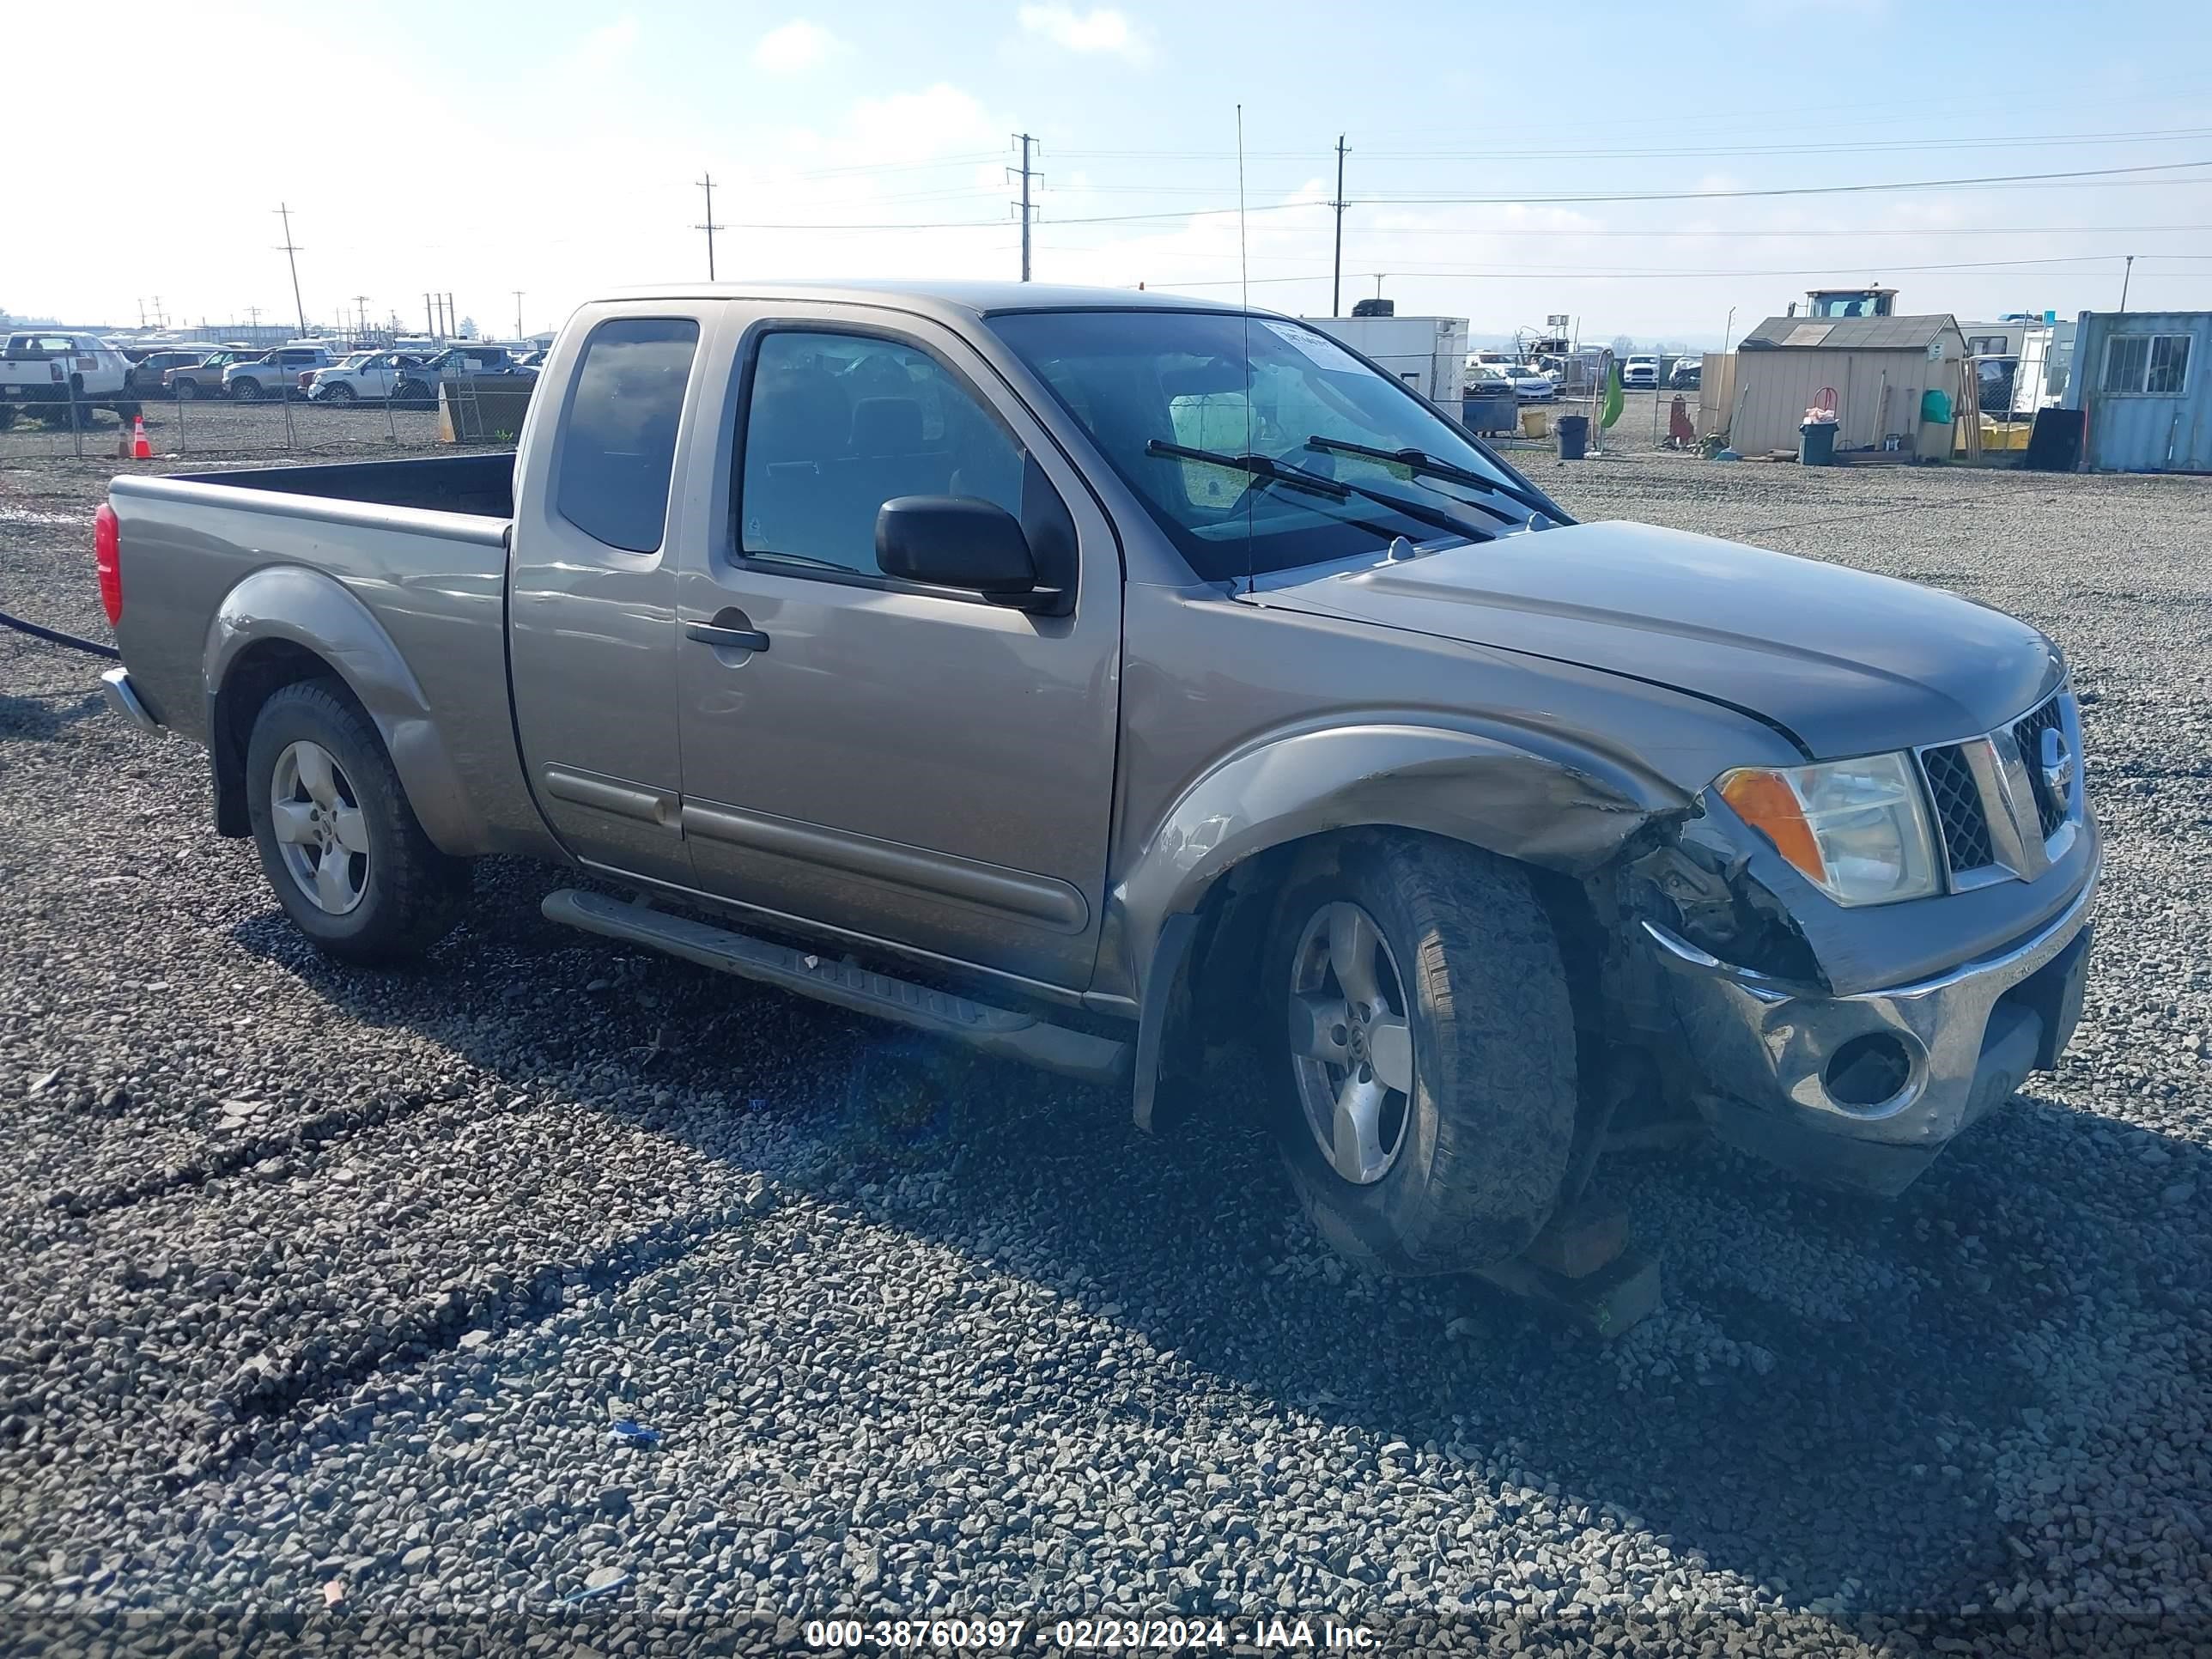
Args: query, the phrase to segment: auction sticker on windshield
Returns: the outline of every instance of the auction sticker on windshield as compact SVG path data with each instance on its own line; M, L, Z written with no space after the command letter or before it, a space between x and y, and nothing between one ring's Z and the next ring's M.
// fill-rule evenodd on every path
M1365 367L1338 343L1322 334L1291 323L1263 319L1263 326L1299 351L1317 368L1330 372L1363 373Z

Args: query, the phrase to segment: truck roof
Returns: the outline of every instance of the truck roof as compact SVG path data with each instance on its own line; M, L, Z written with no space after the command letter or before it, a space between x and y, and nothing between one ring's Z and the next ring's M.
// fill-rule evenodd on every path
M737 282L664 283L611 291L598 297L616 301L717 298L823 300L856 302L898 301L913 309L985 315L1011 312L1078 309L1146 309L1236 313L1244 307L1185 295L1137 289L1025 283L950 280L933 282Z

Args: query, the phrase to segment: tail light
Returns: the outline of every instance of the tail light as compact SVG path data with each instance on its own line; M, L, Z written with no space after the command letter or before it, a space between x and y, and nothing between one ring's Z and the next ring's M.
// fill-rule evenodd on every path
M118 627L123 609L123 594L119 558L119 521L111 504L102 503L94 515L95 562L100 600L111 627Z

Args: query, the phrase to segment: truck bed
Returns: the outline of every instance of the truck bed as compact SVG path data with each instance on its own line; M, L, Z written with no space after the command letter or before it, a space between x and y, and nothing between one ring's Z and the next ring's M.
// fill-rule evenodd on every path
M513 516L514 453L501 452L422 459L170 474L179 481L338 500L355 503L423 509L506 519Z

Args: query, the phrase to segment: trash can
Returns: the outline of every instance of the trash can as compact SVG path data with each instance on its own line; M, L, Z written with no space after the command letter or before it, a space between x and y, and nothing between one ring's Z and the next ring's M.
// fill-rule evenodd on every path
M1802 465L1832 466L1837 422L1808 422L1799 428L1801 440L1798 459Z
M1558 422L1559 458L1565 460L1578 460L1585 457L1589 422L1587 416L1571 415L1561 417Z

